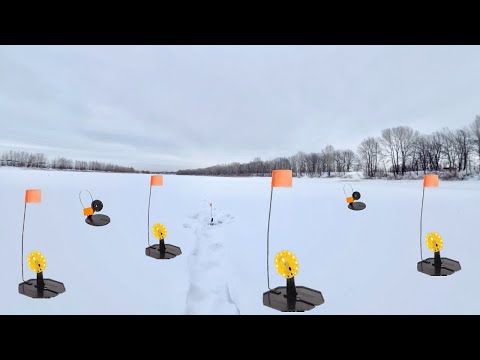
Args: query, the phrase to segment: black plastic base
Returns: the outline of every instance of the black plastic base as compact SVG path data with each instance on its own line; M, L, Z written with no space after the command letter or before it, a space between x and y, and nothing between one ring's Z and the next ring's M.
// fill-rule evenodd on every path
M458 261L447 258L441 257L441 267L437 269L434 265L434 258L429 258L417 263L417 270L427 275L434 276L447 276L453 274L461 269L461 265Z
M296 286L297 297L294 301L289 301L286 296L287 292L287 286L278 287L271 291L265 292L263 295L263 304L268 307L284 312L302 312L310 310L317 306L321 305L325 302L322 293L316 290L301 286ZM279 294L275 293L279 291Z
M366 208L366 204L362 202L354 202L349 204L348 203L348 208L352 210L357 211L364 210Z
M145 252L147 256L157 259L171 259L182 254L181 248L173 245L167 244L165 244L165 252L162 257L162 255L160 251L160 246L159 244L155 244L145 249Z
M110 223L110 219L108 216L101 214L93 214L95 215L88 216L85 220L86 223L93 226L104 226Z
M18 290L20 294L33 298L50 298L55 297L60 294L66 291L64 284L60 282L54 280L48 279L44 279L45 287L43 291L38 291L37 284L37 279L31 279L19 284Z

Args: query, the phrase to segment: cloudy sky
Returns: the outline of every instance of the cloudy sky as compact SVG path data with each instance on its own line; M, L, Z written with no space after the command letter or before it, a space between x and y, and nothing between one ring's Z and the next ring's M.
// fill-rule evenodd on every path
M107 161L140 169L171 170L194 168L235 161L246 162L259 155L264 159L291 155L300 150L308 152L319 151L326 145L355 150L364 137L380 135L381 129L405 124L427 134L444 127L457 128L471 123L480 111L480 46L466 46L0 46L0 152L11 149L45 153L49 157L63 156L74 159Z

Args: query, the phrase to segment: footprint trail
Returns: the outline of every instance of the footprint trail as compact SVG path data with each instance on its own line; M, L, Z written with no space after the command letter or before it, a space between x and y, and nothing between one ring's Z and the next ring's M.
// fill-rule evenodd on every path
M240 310L231 295L228 280L228 272L226 268L225 253L225 246L227 240L225 236L225 227L235 219L229 214L216 210L214 224L210 226L210 211L205 211L194 214L183 227L193 229L195 236L195 246L188 259L189 273L189 289L187 294L185 314L240 314Z

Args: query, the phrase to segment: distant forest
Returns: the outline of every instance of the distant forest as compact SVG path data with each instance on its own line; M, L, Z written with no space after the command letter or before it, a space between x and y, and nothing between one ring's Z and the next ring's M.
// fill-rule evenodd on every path
M83 161L67 159L63 157L59 157L49 160L45 154L41 153L30 153L23 151L8 151L3 153L0 159L0 166L7 166L28 168L43 169L71 170L82 171L104 172L125 173L140 173L149 174L154 172L146 171L140 171L136 170L132 167L126 167L113 164L94 161Z
M480 172L480 116L476 116L475 120L469 125L459 129L453 130L446 128L430 134L421 134L410 127L402 126L382 130L379 137L369 137L363 140L355 151L350 149L336 149L331 145L325 146L320 152L306 153L301 151L290 157L279 157L272 160L263 161L258 157L247 163L233 163L213 166L205 168L177 171L178 175L242 176L270 176L272 169L292 169L294 176L309 176L313 177L328 176L341 176L352 171L362 171L366 177L373 178L385 177L402 178L407 175L418 174L422 172L433 172L442 173L446 176L459 177Z
M308 153L301 151L290 157L280 157L270 160L263 160L258 157L247 163L234 163L218 165L200 169L180 170L176 172L160 172L140 171L133 168L95 161L80 161L59 157L49 160L45 154L20 151L7 151L0 156L0 166L7 166L29 168L124 173L157 173L185 175L230 176L270 176L273 169L292 169L294 176L327 177L342 176L350 172L363 172L367 178L404 178L413 174L418 175L425 172L436 172L448 177L462 177L466 175L480 173L480 116L477 115L474 121L465 127L453 130L445 128L430 134L422 134L410 127L402 126L382 130L380 136L365 138L355 151L351 149L336 149L331 145L326 146L318 152Z

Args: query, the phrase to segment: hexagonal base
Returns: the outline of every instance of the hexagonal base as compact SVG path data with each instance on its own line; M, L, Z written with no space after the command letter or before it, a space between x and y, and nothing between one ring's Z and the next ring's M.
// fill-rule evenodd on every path
M85 220L86 223L93 226L104 226L110 223L110 219L108 216L101 214L93 214L95 215L88 216Z
M44 279L45 287L44 292L38 292L37 285L37 279L31 279L21 283L20 282L18 289L20 294L33 298L50 298L55 297L60 294L66 291L64 284L60 282L50 279Z
M297 294L297 299L294 301L289 303L286 296L287 292L287 287L278 287L271 291L268 291L263 294L263 304L268 307L284 312L302 312L310 310L324 303L324 299L322 293L316 290L301 286L296 286ZM275 293L279 291L279 294Z
M366 204L362 202L354 202L349 204L348 203L348 208L352 210L357 211L364 210L366 208Z
M182 254L181 249L181 248L173 245L167 244L165 244L166 249L164 257L163 255L162 257L160 252L159 245L159 244L155 244L145 249L145 252L147 256L157 259L171 259Z
M440 272L436 271L434 264L434 258L429 258L424 260L417 263L417 270L427 275L434 276L447 276L453 274L461 269L460 263L458 261L447 258L442 257L441 260L442 264Z

